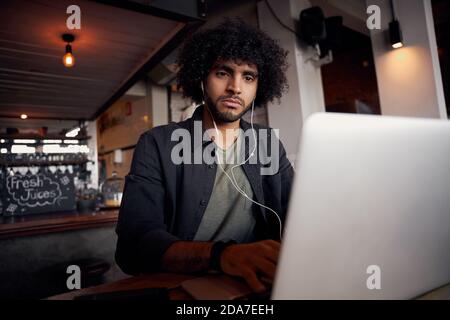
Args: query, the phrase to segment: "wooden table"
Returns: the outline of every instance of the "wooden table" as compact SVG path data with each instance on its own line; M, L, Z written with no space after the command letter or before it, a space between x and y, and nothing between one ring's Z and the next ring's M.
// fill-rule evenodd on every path
M47 300L71 300L80 295L128 290L132 290L148 288L169 288L169 298L172 300L190 300L193 298L179 286L182 282L196 277L191 275L171 274L153 274L151 275L135 276L114 282L97 286L74 291L67 293L50 297Z
M115 282L93 287L83 289L55 296L49 297L48 300L71 300L80 295L99 293L150 288L169 288L169 300L192 300L193 298L185 291L180 286L183 281L195 278L197 276L176 274L166 274L162 273L160 274L147 275L132 277ZM448 285L434 290L418 298L420 300L450 300L450 284ZM227 276L219 275L225 281Z

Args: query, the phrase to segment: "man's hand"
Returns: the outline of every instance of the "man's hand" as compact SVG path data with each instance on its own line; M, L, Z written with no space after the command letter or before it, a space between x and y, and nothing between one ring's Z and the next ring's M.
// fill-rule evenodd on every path
M227 247L222 253L220 262L222 270L227 274L244 278L253 291L260 293L264 292L266 289L259 278L260 275L272 282L274 278L280 247L280 243L272 240L267 240L259 242L246 244L238 244Z

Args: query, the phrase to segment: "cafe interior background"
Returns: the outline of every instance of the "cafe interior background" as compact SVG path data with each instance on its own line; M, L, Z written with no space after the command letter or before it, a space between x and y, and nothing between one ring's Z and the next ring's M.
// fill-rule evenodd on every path
M177 49L184 38L193 31L215 25L225 17L240 17L249 23L266 31L290 52L288 76L290 91L280 102L257 110L254 122L278 128L290 159L294 162L301 126L307 115L316 111L375 114L400 114L385 104L394 90L381 60L393 50L366 26L368 2L378 3L387 14L383 21L384 26L391 20L389 1L335 0L313 0L259 1L253 0L211 1L91 1L9 0L0 2L0 298L43 298L68 291L66 284L68 265L79 265L82 271L82 287L115 281L126 277L114 263L116 236L114 232L125 177L129 170L135 145L140 135L153 127L189 118L196 106L182 97L175 80ZM438 91L435 107L405 115L441 118L448 118L449 84L449 2L444 0L423 1L415 0L413 4L395 0L406 46L398 51L407 61L397 80L405 81L411 66L418 77L428 67L425 60L415 59L408 42L427 41L435 35L426 34L424 39L416 40L409 29L408 10L416 10L424 15L423 23L435 30L436 52L430 52L432 64L440 66L441 72L427 84L419 83L419 87L434 91L440 80L444 103ZM333 54L317 57L313 48L296 36L300 12L317 5L334 28L329 32L335 36L326 46ZM69 29L68 25L77 21L69 18L78 9L67 8L75 3L80 9L80 29ZM430 13L420 3L430 3L433 25L429 25Z

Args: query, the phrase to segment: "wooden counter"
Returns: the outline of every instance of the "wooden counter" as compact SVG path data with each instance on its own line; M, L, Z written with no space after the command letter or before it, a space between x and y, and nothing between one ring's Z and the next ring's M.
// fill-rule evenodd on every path
M0 239L57 232L92 228L96 228L114 225L117 221L118 215L118 210L103 210L99 211L86 213L71 212L59 213L39 214L22 216L6 217L0 217Z

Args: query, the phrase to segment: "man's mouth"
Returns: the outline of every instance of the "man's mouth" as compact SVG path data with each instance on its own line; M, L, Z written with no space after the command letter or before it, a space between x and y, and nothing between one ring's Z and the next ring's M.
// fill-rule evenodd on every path
M222 101L224 105L230 108L232 108L236 109L241 107L242 105L240 101L236 99L224 99Z

